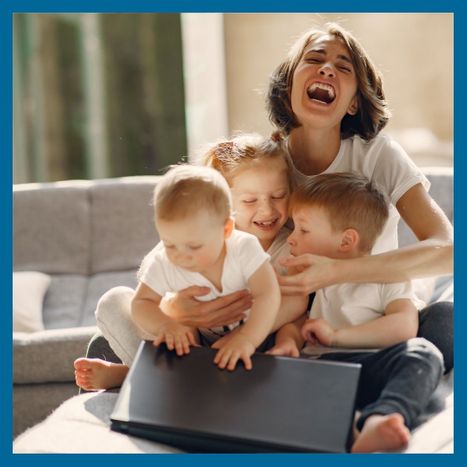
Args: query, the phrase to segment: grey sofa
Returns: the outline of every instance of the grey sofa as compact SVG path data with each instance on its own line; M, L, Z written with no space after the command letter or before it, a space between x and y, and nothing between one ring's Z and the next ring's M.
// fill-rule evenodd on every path
M151 195L158 176L19 185L14 187L14 271L40 271L51 275L52 280L43 304L43 319L46 330L30 334L13 333L13 416L14 436L40 421L62 402L78 392L74 383L73 360L85 354L87 343L96 330L94 312L98 299L106 290L118 285L136 286L136 270L145 253L150 250L158 239L152 220ZM452 220L452 169L430 168L425 170L432 183L431 193ZM412 235L404 225L400 226L401 245L412 241Z
M85 355L87 343L96 331L94 313L97 301L104 292L117 285L136 286L136 269L145 253L150 250L158 239L152 219L151 196L158 176L143 176L89 181L74 181L40 184L14 185L14 271L38 271L51 275L51 282L43 302L43 318L45 330L31 333L13 333L13 431L15 436L27 428L37 423L62 402L78 392L74 382L73 360Z

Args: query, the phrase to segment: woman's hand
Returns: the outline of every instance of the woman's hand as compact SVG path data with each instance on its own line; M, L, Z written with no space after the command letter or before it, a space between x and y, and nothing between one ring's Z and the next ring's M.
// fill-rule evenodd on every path
M312 254L305 254L295 257L291 256L283 259L279 262L290 270L295 271L286 276L279 275L278 279L282 295L307 295L324 287L340 282L337 275L339 268L337 267L339 260L329 258Z
M208 294L211 290L207 287L191 286L175 294L168 298L164 297L160 304L162 311L178 323L183 325L197 328L202 327L207 328L228 325L239 321L245 318L245 312L251 308L252 300L251 294L246 290L239 291L210 301L201 301L196 298Z

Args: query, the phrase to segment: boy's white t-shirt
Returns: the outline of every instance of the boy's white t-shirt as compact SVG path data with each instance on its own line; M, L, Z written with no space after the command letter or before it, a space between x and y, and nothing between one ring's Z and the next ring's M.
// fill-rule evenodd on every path
M384 284L378 283L365 283L361 284L351 283L337 284L318 290L313 301L308 317L314 319L323 318L335 329L339 329L359 325L376 319L384 315L384 311L391 302L398 299L410 299L417 309L423 308L426 304L417 298L410 282ZM358 351L363 349L332 348L321 346L313 346L308 343L303 351L305 354L318 356L328 352ZM364 351L370 351L376 349L364 349Z
M196 298L203 301L211 300L243 289L248 288L248 281L264 262L270 260L270 255L263 250L258 240L254 235L236 230L235 229L226 241L226 254L224 262L221 282L223 291L218 290L208 279L198 272L188 271L173 264L168 258L163 243L159 243L144 260L139 276L139 280L144 283L162 297L167 293L179 291L194 285L211 288L211 293ZM205 329L200 329L201 333L211 342L226 334L241 323L235 323L228 326Z
M398 226L400 215L395 205L404 194L411 188L420 183L428 191L430 187L430 182L423 173L410 158L402 147L390 136L380 133L369 142L356 135L341 141L340 149L335 159L323 173L350 172L356 173L364 176L374 183L375 187L386 196L389 201L389 216L384 228L377 240L372 250L373 255L398 248ZM417 296L425 302L429 302L433 292L435 281L434 277L412 280ZM298 183L308 177L295 168L294 174Z

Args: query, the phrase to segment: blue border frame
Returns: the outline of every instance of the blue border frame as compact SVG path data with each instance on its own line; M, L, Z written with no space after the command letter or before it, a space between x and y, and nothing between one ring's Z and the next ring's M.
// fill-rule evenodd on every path
M9 465L20 465L40 462L49 465L92 463L121 463L136 462L148 465L184 465L201 462L205 465L229 464L236 465L239 461L275 465L317 462L321 463L372 464L376 461L382 465L390 465L394 462L450 465L463 459L465 455L465 419L466 415L464 394L466 369L462 351L462 330L466 328L465 294L460 286L460 281L465 275L464 248L460 240L456 245L455 262L456 308L461 311L455 317L456 334L455 347L456 352L455 411L455 455L382 455L378 457L357 455L326 455L318 454L311 457L303 454L245 455L176 455L165 456L97 455L12 455L12 380L11 311L12 229L12 64L12 13L19 12L172 12L312 12L320 13L391 12L437 12L454 13L455 99L454 114L454 166L455 176L454 201L461 200L461 177L465 174L463 150L467 145L463 107L467 104L465 87L460 78L464 69L466 59L467 23L462 1L445 1L401 0L388 2L335 0L331 2L285 0L229 0L221 3L210 0L187 1L175 0L165 2L144 0L37 0L2 0L0 4L0 29L1 65L4 69L0 86L1 104L0 142L2 149L2 166L0 171L1 209L7 228L2 229L4 236L1 243L1 296L4 309L1 318L2 348L0 366L2 370L0 408L1 417L0 432L0 452L2 460ZM459 210L455 216L455 234L463 238L465 215Z

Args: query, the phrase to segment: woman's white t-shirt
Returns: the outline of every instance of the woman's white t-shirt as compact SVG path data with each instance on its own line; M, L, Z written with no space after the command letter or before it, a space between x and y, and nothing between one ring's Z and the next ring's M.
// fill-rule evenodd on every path
M360 174L372 181L377 189L385 195L390 202L389 217L384 229L371 252L375 254L398 248L397 227L400 216L395 206L403 194L420 182L428 192L430 186L430 182L410 158L405 151L397 142L387 135L380 134L368 142L356 135L341 141L340 149L335 159L323 173L352 172ZM298 183L306 176L295 168L295 175Z

